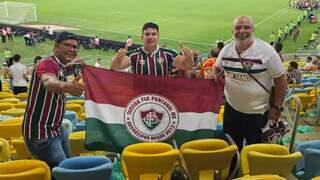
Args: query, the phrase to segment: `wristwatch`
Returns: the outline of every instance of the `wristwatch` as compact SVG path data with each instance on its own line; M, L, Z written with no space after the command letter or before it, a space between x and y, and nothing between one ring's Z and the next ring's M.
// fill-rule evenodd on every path
M281 106L269 105L273 108L274 108L279 112L283 112L284 110L283 106Z

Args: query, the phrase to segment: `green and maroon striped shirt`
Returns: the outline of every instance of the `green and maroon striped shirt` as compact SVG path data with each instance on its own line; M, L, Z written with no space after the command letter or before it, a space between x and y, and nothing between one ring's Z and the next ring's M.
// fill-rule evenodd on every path
M63 66L57 58L53 56L50 56L46 58L41 60L35 67L33 71L30 84L30 88L27 106L23 122L23 136L28 139L42 139L51 138L57 136L60 132L61 124L63 117L65 109L65 96L63 92L57 93L52 93L46 90L41 80L41 76L45 73L50 73L55 74L57 78L61 81L66 81L67 79L63 72Z
M132 72L138 74L150 75L163 76L167 76L171 74L171 69L173 68L173 64L174 60L178 53L173 50L166 49L162 48L158 48L157 50L150 54L146 53L143 49L144 48L139 48L128 52L128 56L131 61L131 64Z

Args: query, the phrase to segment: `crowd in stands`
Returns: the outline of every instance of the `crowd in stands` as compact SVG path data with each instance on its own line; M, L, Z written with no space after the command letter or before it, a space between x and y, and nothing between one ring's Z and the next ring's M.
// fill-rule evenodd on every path
M299 9L301 10L306 9L316 9L320 7L320 1L318 0L290 0L289 3L289 7Z

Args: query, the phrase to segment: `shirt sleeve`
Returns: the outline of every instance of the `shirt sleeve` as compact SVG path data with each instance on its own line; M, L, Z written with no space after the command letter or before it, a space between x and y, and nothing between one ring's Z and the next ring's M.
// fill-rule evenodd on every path
M51 61L47 60L43 60L45 61L41 61L37 68L36 72L38 77L40 78L44 73L51 73L56 75L57 77L58 73L58 69L55 63Z
M272 77L272 78L276 78L282 75L286 72L286 70L280 58L280 57L276 51L272 48L270 48L269 51L269 57L267 65L267 68L269 72Z

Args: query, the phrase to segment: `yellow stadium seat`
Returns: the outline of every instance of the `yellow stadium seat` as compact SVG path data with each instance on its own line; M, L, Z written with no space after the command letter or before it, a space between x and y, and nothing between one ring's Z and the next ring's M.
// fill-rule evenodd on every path
M2 138L0 138L0 163L5 161L9 161L10 157L10 147L9 143L6 139Z
M223 123L223 118L224 110L224 106L221 106L219 111L218 118L218 123Z
M71 104L66 104L66 110L68 110L76 112L78 119L80 117L82 112L83 112L83 108L80 104L76 104L70 103Z
M0 180L51 180L51 171L47 164L45 162L37 160L17 160L13 161L9 161L1 163L0 164Z
M27 103L28 102L21 102L17 104L14 104L14 107L18 109L26 109Z
M8 92L0 92L0 100L8 98L13 98L16 96L12 93Z
M228 179L229 173L229 169L232 159L235 155L238 149L236 145L229 145L226 141L219 139L202 139L198 140L195 140L184 143L180 148L180 152L185 160L187 168L193 180L210 179L214 179L214 172L216 172L220 178L218 179Z
M28 98L28 93L26 92L24 93L20 93L16 95L16 99L17 97L21 102L27 100Z
M320 176L318 176L311 179L312 180L320 180Z
M251 176L247 175L248 176L244 176L239 178L233 179L236 180L286 180L286 179L280 176L276 175L255 175Z
M244 147L241 152L240 168L242 175L254 175L273 174L278 175L282 177L287 178L291 172L292 169L295 164L303 155L299 152L295 152L297 153L290 154L288 150L285 146L274 144L253 144Z
M84 121L86 118L86 113L81 113L80 117L79 118L80 121Z
M33 157L29 150L28 149L23 138L16 138L18 139L13 139L11 143L13 147L14 148L16 153L15 155L15 159L33 159Z
M16 117L19 117L24 116L25 110L26 109L20 109L12 108L14 109L5 110L7 111L1 111L3 112L0 114L5 115Z
M21 137L22 135L22 119L18 118L16 118L14 119L1 121L0 124L0 137L6 139L10 139L16 137Z
M5 111L9 109L14 108L14 104L10 102L1 102L0 105L0 111Z
M83 107L84 107L85 101L81 99L76 99L72 100L67 100L66 103L69 104L78 104L82 106Z
M85 150L84 144L85 146L85 131L77 131L79 132L74 132L69 134L69 138L70 152L70 156L88 155L105 155L106 153L107 152L101 151L90 151L86 149Z
M130 145L126 147L123 151L121 156L123 166L122 167L125 175L127 179L134 180L140 180L144 179L149 180L158 180L159 178L163 180L170 180L171 174L173 170L179 154L179 150L175 149L170 145L165 143L155 142L146 142L140 143Z
M20 100L16 98L12 97L13 98L5 98L0 100L0 102L9 102L15 104L20 103Z

